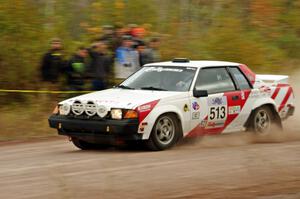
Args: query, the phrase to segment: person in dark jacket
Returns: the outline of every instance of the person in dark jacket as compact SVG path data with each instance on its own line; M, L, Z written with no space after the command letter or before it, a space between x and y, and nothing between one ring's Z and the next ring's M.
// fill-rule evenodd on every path
M75 55L71 58L69 62L66 70L67 74L67 81L69 86L71 90L83 90L84 88L84 77L86 69L86 60L85 60L88 55L88 53L87 49L83 47L79 47Z
M103 41L97 41L94 45L93 43L92 49L89 50L90 58L91 56L91 61L89 71L89 76L92 77L92 90L102 90L107 88L108 80L109 75L111 71L113 61L112 57L108 54L107 46L105 42Z
M137 47L137 50L139 54L139 62L141 67L146 64L151 63L153 63L153 58L149 52L149 51L145 43L146 42L140 42Z
M63 58L62 49L62 45L61 40L56 38L51 41L51 49L43 56L41 68L41 72L42 80L46 82L49 82L54 84L58 82L59 77L64 69L65 67L65 62Z
M149 45L147 49L146 51L145 49L145 53L147 53L149 55L151 62L159 62L161 58L160 51L159 53L160 39L158 38L152 38L149 43Z

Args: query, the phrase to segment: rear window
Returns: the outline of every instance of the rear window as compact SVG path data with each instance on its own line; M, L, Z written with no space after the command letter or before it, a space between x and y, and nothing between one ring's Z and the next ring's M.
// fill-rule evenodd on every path
M248 81L242 72L236 67L230 67L229 70L230 72L233 76L237 82L238 85L241 90L251 89L251 87Z

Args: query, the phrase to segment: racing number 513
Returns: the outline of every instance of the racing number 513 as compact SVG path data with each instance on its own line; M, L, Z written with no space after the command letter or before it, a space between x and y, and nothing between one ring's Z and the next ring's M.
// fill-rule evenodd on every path
M219 119L224 119L226 116L226 110L225 106L219 106L217 107L210 107L210 111L209 112L210 116L210 120Z

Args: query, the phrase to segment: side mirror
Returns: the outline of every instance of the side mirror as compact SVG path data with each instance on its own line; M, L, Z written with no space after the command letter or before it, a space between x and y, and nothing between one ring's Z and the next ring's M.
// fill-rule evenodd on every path
M208 97L208 91L206 90L200 90L194 89L193 92L193 96L197 98L204 97Z

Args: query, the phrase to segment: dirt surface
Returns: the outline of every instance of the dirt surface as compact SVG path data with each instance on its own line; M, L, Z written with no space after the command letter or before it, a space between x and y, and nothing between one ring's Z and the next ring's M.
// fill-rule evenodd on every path
M282 143L252 143L247 135L232 135L234 134L205 138L201 141L185 142L171 150L160 152L148 152L136 150L131 151L112 149L100 151L82 151L78 150L65 140L53 140L34 143L28 143L0 146L0 186L1 198L143 198L296 198L300 198L300 141L286 141Z
M300 111L296 108L296 115L284 124L285 130L284 136L279 139L276 135L263 141L248 133L230 134L204 138L200 140L186 141L170 150L159 152L148 152L140 150L121 150L112 148L107 150L93 151L80 151L65 139L57 139L20 143L0 144L0 188L1 198L118 198L226 198L291 199L300 199ZM296 95L300 88L298 84L293 84ZM297 78L292 78L292 81L297 83ZM296 106L300 105L298 96Z

